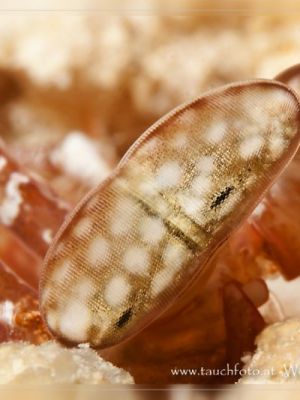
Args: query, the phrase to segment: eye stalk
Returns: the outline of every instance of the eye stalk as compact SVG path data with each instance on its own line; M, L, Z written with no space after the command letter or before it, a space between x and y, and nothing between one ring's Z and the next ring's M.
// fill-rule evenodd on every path
M129 150L112 175L83 199L59 231L48 252L44 263L40 289L40 301L42 313L50 329L58 338L73 343L89 342L94 347L102 348L114 345L143 329L172 305L177 298L204 270L207 263L221 243L237 229L252 211L267 190L297 151L299 139L300 106L297 96L286 86L277 82L260 80L234 84L211 91L192 102L181 106L165 116L145 132Z

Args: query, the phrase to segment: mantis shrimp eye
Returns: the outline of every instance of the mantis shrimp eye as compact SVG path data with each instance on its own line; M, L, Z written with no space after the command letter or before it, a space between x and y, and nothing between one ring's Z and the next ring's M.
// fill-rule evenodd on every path
M192 102L176 109L155 124L138 139L109 178L84 198L59 231L46 257L41 283L41 308L48 326L58 338L73 343L89 342L93 346L102 348L113 345L139 331L165 311L204 269L207 262L218 247L244 220L255 207L264 193L296 152L299 140L300 109L297 97L287 86L274 81L252 81L228 86L212 91Z

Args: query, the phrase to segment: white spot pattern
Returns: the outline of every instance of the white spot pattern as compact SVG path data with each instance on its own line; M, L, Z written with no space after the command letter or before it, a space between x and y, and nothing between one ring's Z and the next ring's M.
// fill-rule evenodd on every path
M129 198L122 198L115 206L112 213L110 226L111 228L111 232L115 235L123 235L130 230L134 222L134 217L136 210L136 204L134 200Z
M182 176L182 170L178 162L174 161L168 161L160 167L155 178L157 186L161 189L167 189L175 186L179 184Z
M277 135L275 136L270 138L270 142L269 147L272 154L275 158L279 157L285 149L286 147L286 143L282 136Z
M19 189L20 189L20 185L29 183L29 178L26 176L17 172L13 172L10 176L10 178L6 186L5 191L5 196L1 205L0 206L0 221L5 225L9 225L13 224L15 220L18 216L23 199Z
M190 196L186 194L181 194L176 197L180 206L186 214L192 218L197 218L197 220L201 220L201 212L204 206L204 201L198 198L199 197Z
M145 142L140 149L139 153L143 155L149 156L152 153L156 151L158 146L159 146L160 140L156 137L152 137Z
M164 252L163 259L164 264L169 268L174 271L177 270L182 267L186 259L188 254L188 250L186 248L179 244L175 243L169 243L166 248Z
M171 271L161 270L153 277L152 284L151 288L152 296L156 296L161 292L167 288L170 284L172 280L173 276L170 272Z
M103 262L108 256L109 254L109 245L107 240L102 237L96 236L96 237L92 239L89 246L87 251L87 255L89 262L93 265Z
M146 242L154 245L159 243L165 234L166 233L166 229L161 219L159 218L154 217L150 217L147 216L141 221L140 230L141 235L141 239Z
M52 279L56 282L54 283L62 283L67 277L70 271L71 272L72 271L72 267L71 262L69 259L63 259L60 264L56 266L56 267L52 275Z
M263 138L257 135L258 136L252 136L245 139L244 139L240 145L240 153L241 157L245 159L253 157L258 154L262 147L264 143L264 142Z
M264 142L263 138L257 135L245 138L240 145L240 154L242 158L246 159L254 156L258 154L262 147L264 143Z
M173 147L179 150L183 148L188 145L189 142L188 139L187 135L183 132L177 132L172 139L171 144Z
M152 197L156 196L158 192L154 182L148 181L142 181L139 186L139 189L142 194L148 197Z
M200 158L197 163L196 166L201 175L209 175L213 172L214 168L214 157L210 156L204 156Z
M66 308L60 315L60 322L59 324L62 335L69 340L77 342L85 342L87 339L88 329L91 323L91 315L88 307L82 303L78 302L77 300L73 300L68 303Z
M5 158L2 156L0 156L0 171L5 168L6 164L7 166L7 162L6 158Z
M42 237L44 241L48 244L50 244L53 239L53 231L50 229L46 229L42 231Z
M80 220L74 228L73 232L75 236L80 238L81 237L88 234L91 231L93 223L91 219L88 217L84 217L80 219Z
M209 127L206 133L205 137L208 142L214 144L220 143L223 139L226 133L227 128L227 124L223 121L218 121L220 122L216 122L211 126Z
M150 263L150 257L148 251L144 248L143 248L136 246L132 246L127 249L124 255L124 265L127 270L133 273L142 274L147 273Z
M256 207L251 215L252 216L258 218L260 218L263 214L265 212L266 208L265 204L262 202L260 202Z
M80 300L85 302L88 298L92 296L94 292L94 288L95 286L93 282L89 279L86 279L82 278L78 284L75 287L74 293L77 298L80 298Z
M114 276L108 283L105 289L104 293L104 297L107 304L112 307L116 307L122 304L127 298L129 294L131 289L130 285L126 279L124 277L120 276Z

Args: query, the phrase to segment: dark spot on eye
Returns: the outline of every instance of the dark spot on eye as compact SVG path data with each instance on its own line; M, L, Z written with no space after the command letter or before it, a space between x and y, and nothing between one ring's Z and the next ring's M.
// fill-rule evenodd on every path
M230 186L228 187L222 191L221 192L214 200L211 205L210 208L213 209L217 207L223 203L225 199L227 199L232 191L234 190L234 187L232 186Z
M116 324L117 327L120 328L124 327L125 325L130 319L132 315L132 310L131 308L127 310L121 315Z

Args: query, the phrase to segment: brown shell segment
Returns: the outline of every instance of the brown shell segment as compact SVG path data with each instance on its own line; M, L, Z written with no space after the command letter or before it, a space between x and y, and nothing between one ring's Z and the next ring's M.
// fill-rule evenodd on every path
M17 161L9 154L5 145L0 140L0 223L12 232L30 248L40 256L44 256L54 235L62 223L69 208L67 204L61 201L51 192L46 184L37 176L34 177L18 165Z
M144 133L132 147L109 179L89 194L79 205L59 232L46 257L41 285L41 308L50 329L60 338L73 343L88 342L97 347L110 346L136 332L162 313L203 269L206 262L217 248L241 223L255 207L263 194L297 150L299 139L299 104L295 94L285 86L272 81L254 81L227 86L210 92L198 99L173 111Z

